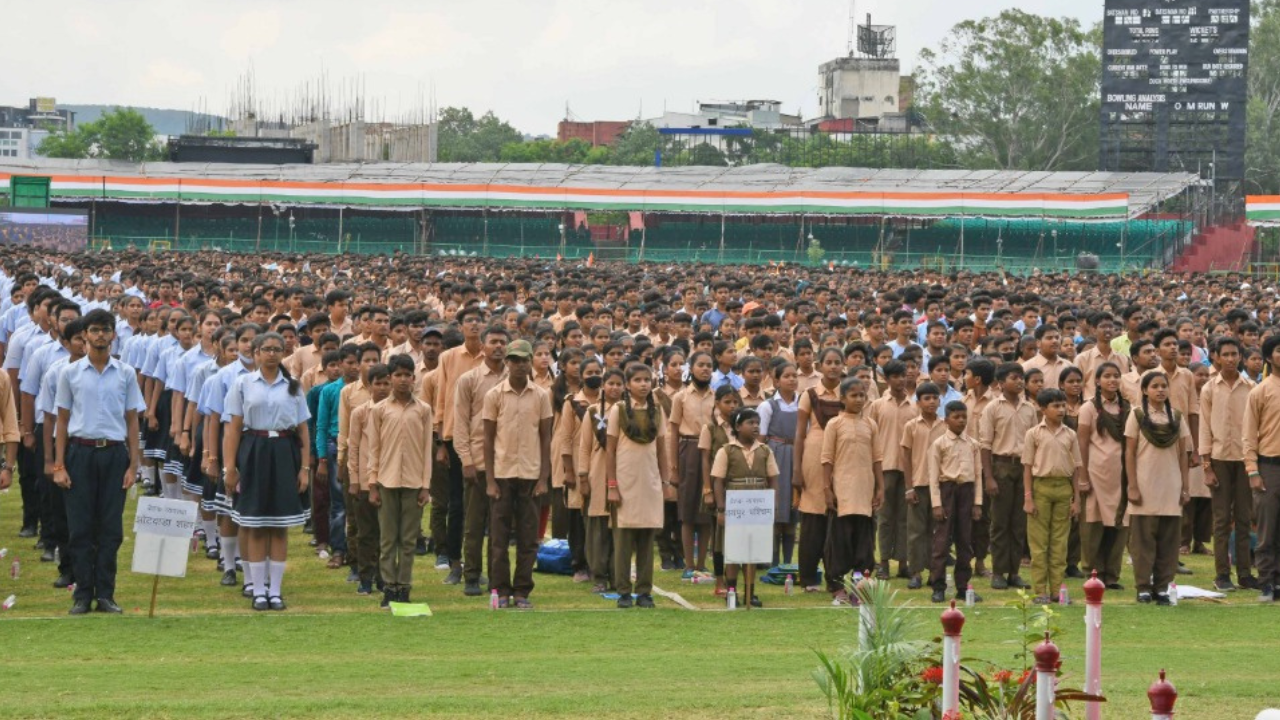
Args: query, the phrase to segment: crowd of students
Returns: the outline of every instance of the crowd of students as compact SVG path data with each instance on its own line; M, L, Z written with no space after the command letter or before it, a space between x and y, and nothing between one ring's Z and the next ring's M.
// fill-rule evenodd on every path
M575 581L598 593L617 592L619 607L653 607L655 569L761 604L722 552L727 491L774 490L774 565L794 568L799 588L849 604L848 578L859 570L931 589L934 602L981 582L992 589L1030 588L1040 604L1056 596L1063 579L1095 571L1111 590L1123 589L1126 550L1139 603L1167 604L1181 554L1213 552L1217 590L1254 589L1268 602L1280 577L1280 378L1280 341L1270 312L1277 293L1248 279L909 273L782 267L572 265L533 260L107 254L53 257L8 247L0 257L0 336L7 373L0 374L0 487L9 485L15 464L22 496L21 537L37 538L45 560L58 561L55 587L75 586L71 613L120 612L113 593L126 492L137 479L152 494L199 501L205 552L254 610L284 610L289 528L304 527L319 559L383 605L410 601L416 557L433 555L446 584L501 607L531 608L538 543L548 535L568 539Z

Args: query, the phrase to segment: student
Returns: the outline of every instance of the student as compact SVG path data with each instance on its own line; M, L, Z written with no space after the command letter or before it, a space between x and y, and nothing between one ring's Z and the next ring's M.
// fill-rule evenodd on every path
M340 569L350 564L347 582L357 582L359 578L354 558L349 556L349 543L358 542L359 528L356 513L346 513L347 498L350 493L347 456L350 439L350 415L352 410L369 399L370 393L361 378L375 365L381 362L384 347L388 341L385 335L379 335L383 344L371 341L359 345L360 372L354 383L345 383L338 393L338 433L334 443L334 462L328 464L330 471L328 475L330 498L330 543L332 555L327 566L330 569ZM377 319L383 333L386 327L386 312L372 307L365 315Z
M606 452L608 444L607 419L613 406L621 401L625 388L625 376L621 370L603 371L599 400L588 405L579 428L576 454L574 464L586 507L586 544L587 560L593 583L592 592L605 593L612 587L613 536L609 526L611 513L607 501L607 483ZM590 359L594 366L587 368L587 372L599 371L603 367L596 360Z
M357 588L358 595L371 595L375 587L385 595L386 587L380 572L381 542L381 524L378 508L371 503L370 496L373 441L373 427L370 417L373 407L391 395L391 371L387 365L379 364L369 369L363 380L370 393L370 399L352 410L347 459L350 482L354 504L352 511L357 514L357 525L370 531L361 533L351 547L360 579Z
M552 403L559 399L561 408L557 414L553 428L552 451L553 474L559 472L563 475L562 488L567 515L568 535L574 583L591 581L590 565L587 558L584 496L579 481L575 461L580 427L589 406L599 401L602 372L602 366L592 358L588 364L580 351L573 351L572 361L561 363L565 373L573 372L577 386L571 394L562 374L553 388ZM584 366L590 374L584 376Z
M1082 471L1077 488L1081 497L1082 512L1080 522L1082 555L1085 571L1096 571L1109 590L1123 590L1120 580L1128 534L1127 504L1125 496L1127 491L1123 461L1125 448L1124 430L1131 407L1119 392L1121 369L1116 363L1104 362L1096 368L1094 386L1097 390L1092 400L1082 406L1079 419L1078 439L1080 447Z
M767 398L763 384L764 376L764 364L758 357L746 356L739 361L738 370L744 381L739 393L743 407L755 409L764 403Z
M234 334L227 328L220 327L214 334L217 358L197 366L191 373L183 393L184 399L183 436L180 442L186 445L188 460L183 472L189 483L198 483L201 491L199 497L202 526L205 534L206 558L220 561L220 540L216 510L217 475L205 475L204 462L207 453L205 444L208 435L206 421L208 414L199 411L204 385L215 376L217 372L237 359L238 349Z
M1146 374L1141 380L1142 406L1133 410L1126 423L1126 466L1130 523L1129 553L1132 559L1138 602L1171 605L1168 588L1177 571L1182 508L1189 498L1188 458L1191 442L1189 425L1180 413L1173 408L1169 398L1169 380L1163 372L1157 371Z
M730 440L731 430L729 418L742 404L738 392L725 383L715 390L715 405L711 421L704 425L699 434L698 446L702 466L701 481L703 506L709 513L715 505L714 490L711 480L711 468L714 456ZM724 583L724 571L723 548L715 541L714 536L707 542L712 552L715 581L714 595L723 596L727 591L727 587Z
M115 613L123 612L114 599L117 553L123 538L123 513L127 490L133 485L140 459L138 416L146 409L134 370L109 355L115 336L115 318L109 311L98 309L87 314L83 320L88 346L87 356L66 368L59 377L56 397L57 419L55 452L52 467L53 483L64 490L69 534L68 548L72 559L75 584L71 614L78 615L89 613L91 600L96 600L98 612Z
M443 442L441 431L442 418L434 404L437 396L437 385L440 375L440 358L443 352L462 342L461 333L452 331L448 342L441 327L432 325L422 330L422 361L419 367L419 397L433 408L433 414L436 424L434 437L435 445L432 477L430 519L430 543L436 555L435 570L450 570L450 557L460 556L460 549L451 548L449 544L450 473L449 466L449 454Z
M52 470L55 460L55 431L57 420L56 396L59 379L65 368L83 358L87 352L83 320L78 318L63 325L59 331L59 357L51 362L42 375L33 406L33 413L39 421L35 426L41 430L37 445L40 449L45 493L42 498L42 531L48 539L44 550L58 555L58 577L52 585L58 589L67 588L74 583L72 558L69 546L69 532L64 491L54 484ZM8 406L0 416L0 425L6 426L5 435L16 439L9 443L3 468L6 472L15 459L17 442L17 418L8 396L0 393L0 402ZM7 381L7 375L0 372L0 380ZM8 487L9 482L0 482L0 486Z
M760 416L760 437L766 441L780 470L776 483L775 504L775 541L773 565L792 564L795 546L795 533L798 513L793 503L794 444L798 412L798 378L796 365L788 362L782 362L774 367L775 394L757 409Z
M493 326L483 332L484 361L480 366L462 375L454 391L453 443L466 484L465 523L461 557L446 578L445 584L456 584L459 580L463 582L463 594L469 597L478 597L484 594L481 571L486 548L485 537L490 515L490 504L487 489L488 467L485 463L483 410L484 396L506 378L505 356L511 335L503 328Z
M689 358L689 380L687 385L673 397L668 435L677 441L670 443L670 458L667 463L669 477L675 478L678 498L677 503L685 568L681 579L692 580L696 572L707 572L705 563L714 519L703 504L702 471L701 453L698 446L702 428L711 421L715 402L715 391L710 387L714 364L710 353L694 352ZM696 538L701 539L696 557L694 551Z
M487 493L490 503L490 592L497 590L500 608L511 604L520 609L532 609L530 595L534 587L533 572L538 550L538 499L549 491L551 466L551 441L553 418L550 393L533 382L533 348L526 340L516 340L508 345L505 353L507 377L485 395L483 402L484 449ZM516 566L513 574L510 566L509 547L513 539L516 546Z
M433 415L431 407L414 394L415 364L408 354L398 354L389 359L391 394L369 410L370 456L367 503L378 509L378 524L380 536L379 567L384 586L383 606L389 606L391 602L409 603L416 542L420 532L422 512L429 498L430 477L433 464Z
M315 446L316 466L315 470L316 486L312 492L314 519L313 531L317 546L317 552L321 559L330 559L330 545L334 534L345 534L345 527L331 527L332 484L330 475L337 476L337 438L339 430L339 412L341 392L346 385L358 382L362 372L367 372L367 368L361 368L361 353L358 345L349 343L341 346L339 351L341 376L338 380L327 383L321 387L317 406Z
M666 346L659 354L659 368L660 384L654 391L654 397L669 419L672 415L674 396L685 388L686 352L677 346ZM657 543L662 570L685 569L684 557L679 515L679 506L678 501L664 503L664 526L659 534ZM678 482L678 474L669 471L672 478Z
M999 393L994 387L996 364L987 358L976 358L966 363L965 385L967 390L964 401L968 409L968 425L965 432L976 441L979 440L979 423L985 409ZM974 522L973 527L974 575L978 577L989 577L985 562L990 544L990 494L983 493L983 510L982 517Z
M225 413L225 401L236 379L256 370L256 360L253 353L253 343L259 331L259 326L249 323L236 328L234 335L237 358L220 369L207 381L201 391L197 407L198 412L211 418L206 424L202 469L204 473L215 480L210 507L217 517L220 555L221 586L232 587L240 585L237 575L237 564L240 560L239 545L239 528L232 518L232 499L225 486L225 470L236 460L226 458L222 453L226 427L230 422L230 416ZM242 588L242 593L250 587L247 582Z
M1256 589L1256 581L1252 576L1249 544L1253 503L1244 462L1244 421L1254 383L1240 374L1241 346L1238 340L1223 336L1214 345L1214 354L1218 363L1218 373L1207 380L1200 393L1202 420L1200 424L1200 446L1203 450L1204 480L1212 493L1213 543L1215 562L1215 589L1225 592L1235 589L1230 577L1232 544L1230 535L1235 534L1234 550L1237 578L1240 588Z
M1062 370L1058 379L1058 387L1066 396L1066 411L1062 423L1074 432L1078 432L1080 411L1083 404L1083 374L1079 368L1069 365ZM1081 545L1079 533L1079 512L1071 516L1066 562L1065 577L1078 579L1086 577L1079 569L1081 558ZM1070 344L1069 339L1064 341L1064 346Z
M954 577L957 601L964 600L971 578L970 562L972 558L972 521L978 519L982 512L982 489L978 476L981 466L980 445L965 432L968 422L966 406L960 402L953 402L946 407L946 432L933 442L928 451L927 474L934 527L930 579L933 602L945 602L946 582L946 562L954 540L955 556Z
M995 378L1001 392L985 409L979 425L979 434L984 480L984 493L992 495L991 506L990 546L993 575L991 585L994 590L1029 587L1019 575L1020 561L1025 541L1026 521L1023 499L1025 491L1022 462L1022 455L1026 434L1038 421L1036 408L1024 397L1024 370L1016 363L1004 363L996 369Z
M844 586L844 577L856 569L870 570L875 561L875 528L873 516L883 503L882 446L878 439L879 430L875 422L863 414L866 403L866 384L857 378L847 378L839 385L843 412L829 422L824 430L821 455L828 512L833 514L830 524L826 556L827 586L837 604L857 603Z
M1035 328L1034 335L1036 339L1038 352L1034 357L1022 363L1025 371L1036 369L1041 371L1045 379L1044 387L1050 389L1058 389L1059 379L1063 370L1074 365L1058 355L1062 342L1061 333L1055 325L1049 324L1042 324Z
M309 512L301 500L307 488L311 450L307 422L309 415L298 382L280 368L285 346L282 336L267 332L254 338L253 347L258 369L236 379L227 396L225 414L231 417L223 442L223 457L228 459L225 483L228 495L235 497L231 517L242 530L243 553L252 594L252 608L257 611L287 609L281 592L287 557L287 528L304 525Z
M1183 510L1182 541L1180 555L1193 554L1207 555L1211 554L1204 544L1213 540L1212 492L1206 482L1206 467L1209 463L1208 457L1202 456L1200 463L1189 465L1190 499ZM1194 378L1197 398L1201 397L1203 388L1209 380L1210 370L1208 366L1198 363L1191 364L1188 359L1187 365ZM1189 341L1180 341L1180 351L1179 363L1189 356L1181 350L1183 344L1190 345ZM1236 418L1243 418L1242 411ZM1202 427L1197 429L1203 435Z
M1130 371L1130 357L1114 350L1111 343L1115 336L1116 327L1114 318L1110 313L1101 312L1093 315L1091 321L1096 333L1096 344L1091 348L1082 352L1077 356L1075 364L1081 369L1085 380L1083 394L1086 399L1092 399L1096 393L1097 369L1104 363L1110 362L1116 365L1122 375Z
M911 575L908 565L908 509L906 505L906 494L910 486L905 485L905 466L901 451L904 426L919 414L906 388L905 365L898 361L892 361L883 368L889 392L868 405L867 416L875 421L879 430L880 453L883 458L884 491L885 503L878 514L878 535L881 561L877 568L877 577L884 580L889 579L891 559L898 562L897 577L910 579Z
M1255 560L1258 572L1259 602L1270 602L1274 600L1274 588L1280 581L1280 371L1280 336L1272 336L1265 341L1262 348L1269 371L1265 379L1250 391L1247 408L1244 418L1244 447L1246 468L1254 498L1258 532Z
M907 566L910 577L907 588L911 590L920 589L923 585L922 574L931 566L933 526L932 504L928 492L930 479L928 467L930 447L947 430L945 422L938 419L937 408L940 396L938 387L929 381L915 389L915 405L917 416L905 424L900 435L900 462L903 468L903 481L907 520Z
M735 390L741 389L744 383L743 377L734 371L738 361L737 351L732 342L721 340L713 345L712 354L715 364L715 370L711 379L711 389L718 389L725 384Z
M642 364L633 363L625 369L626 389L622 401L610 409L607 427L606 474L607 500L614 513L614 584L619 596L618 608L631 608L633 584L630 572L633 558L637 569L635 605L642 608L653 608L652 587L654 534L662 525L662 504L665 497L674 497L674 486L669 482L666 467L659 461L664 455L666 424L661 411L651 399L652 371Z
M1049 604L1063 579L1067 564L1067 550L1072 518L1077 515L1079 506L1076 491L1082 463L1076 433L1064 423L1067 411L1065 394L1058 389L1040 390L1037 400L1043 419L1026 433L1022 458L1025 499L1024 510L1028 517L1027 535L1032 559L1032 583L1036 604Z
M737 410L729 418L733 437L717 451L710 473L716 499L718 532L717 547L724 548L724 537L725 511L728 491L775 489L779 468L771 451L766 444L759 442L759 415L754 409L745 407ZM726 581L730 587L738 587L738 575L741 565L733 564L725 567ZM752 607L762 607L762 602L756 594L754 584L749 584L743 589Z
M795 458L793 465L793 500L798 496L797 504L800 514L799 582L807 592L818 592L823 589L817 582L818 565L824 554L828 534L829 514L824 482L825 478L822 461L823 436L827 424L842 412L844 407L839 390L844 368L842 353L836 348L826 348L819 353L817 366L824 376L819 385L801 394L798 406L796 439L794 444Z

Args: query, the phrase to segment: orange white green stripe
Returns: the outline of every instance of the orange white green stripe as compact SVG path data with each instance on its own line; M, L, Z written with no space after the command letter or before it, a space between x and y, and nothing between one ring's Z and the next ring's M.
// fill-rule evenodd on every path
M353 206L391 208L489 208L497 210L618 210L724 214L790 214L925 217L1000 217L1004 218L1125 219L1130 214L1128 193L1084 194L924 192L852 192L783 189L775 191L679 190L537 186L506 184L464 184L283 181L285 180L71 175L51 175L51 193L56 200L95 199L130 202L213 204L249 204L270 203L299 206ZM7 189L9 175L0 174L0 189Z
M1252 195L1246 197L1246 219L1250 225L1280 225L1280 196L1270 196Z

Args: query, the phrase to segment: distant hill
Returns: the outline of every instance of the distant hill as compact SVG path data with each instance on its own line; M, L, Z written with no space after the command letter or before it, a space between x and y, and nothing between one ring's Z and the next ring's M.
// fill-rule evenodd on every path
M139 107L134 109L140 112L154 128L157 134L174 136L188 133L189 122L198 117L204 118L210 127L218 128L225 119L211 115L199 115L191 111L170 109L145 108ZM76 123L93 122L116 105L76 105L59 103L58 108L70 110L76 113Z

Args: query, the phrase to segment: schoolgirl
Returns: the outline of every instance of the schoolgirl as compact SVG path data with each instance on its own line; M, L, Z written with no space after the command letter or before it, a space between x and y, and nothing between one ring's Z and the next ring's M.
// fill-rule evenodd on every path
M181 484L182 466L175 439L173 389L169 387L169 376L176 376L176 364L181 361L181 355L193 347L195 336L195 320L189 315L183 314L171 323L175 343L163 351L158 358L153 376L152 389L148 404L148 422L153 416L157 422L156 439L158 449L156 458L161 474L163 496L174 499L181 499L183 491Z
M796 524L799 520L798 511L793 502L794 447L799 403L797 366L784 361L776 366L773 373L776 392L769 400L759 406L760 426L759 434L773 453L780 471L776 482L775 505L775 542L773 564L792 564L794 554Z
M724 526L727 491L774 489L779 475L779 466L768 445L759 442L760 416L754 409L745 407L732 412L729 421L733 437L717 451L710 471L715 494L717 513L717 548L724 548ZM740 566L735 564L725 567L725 577L729 587L738 587L738 573ZM762 603L755 593L754 583L745 587L743 591L753 607L761 607Z
M211 478L206 478L202 470L204 446L204 415L199 413L199 399L205 383L222 367L234 361L236 354L235 335L220 328L212 334L217 350L215 359L198 365L189 375L183 395L191 400L184 403L184 410L180 421L182 429L179 437L187 442L183 474L188 483L199 483L201 510L201 523L205 536L206 558L214 560L220 559L216 512L213 505L216 488Z
M284 339L274 332L256 336L252 346L259 369L237 379L227 396L225 413L231 417L224 440L223 455L236 460L227 469L225 482L228 492L234 495L232 517L244 531L244 554L253 591L253 610L285 610L282 588L287 552L287 528L304 525L310 511L303 499L307 487L311 453L307 423L310 416L298 383L280 366L284 351Z
M713 460L719 450L729 442L732 430L729 418L743 405L740 396L729 384L723 384L715 392L715 402L711 420L701 428L698 444L702 465L702 505L710 514L716 505L711 472ZM717 541L720 535L718 531L708 543L713 553L713 566L716 582L714 593L718 596L724 595L727 589L725 582L723 549Z
M606 474L606 495L613 519L613 562L614 584L620 596L617 602L619 608L632 608L632 589L636 591L635 606L652 608L654 538L663 521L663 503L665 498L674 496L674 486L669 482L667 466L659 460L665 456L666 423L661 410L651 398L653 371L643 364L633 363L625 369L626 390L621 401L610 408L607 425ZM637 576L633 586L630 572L633 559L637 570Z
M1182 510L1190 498L1188 462L1192 442L1188 422L1169 402L1169 378L1163 371L1152 371L1141 380L1142 407L1131 412L1125 426L1126 445L1125 464L1128 481L1128 512L1130 523L1129 551L1132 560L1138 602L1170 605L1168 587L1177 572Z
M705 561L714 520L703 503L701 452L697 446L701 430L711 419L716 396L710 386L713 372L713 362L710 353L698 351L689 356L689 377L686 386L672 397L669 436L676 438L667 465L677 485L677 508L685 567L682 579L691 580L696 572L706 572ZM695 556L695 537L702 538Z
M764 384L764 364L761 359L753 356L745 356L738 364L738 371L744 380L739 394L743 407L757 408L767 400Z
M622 398L625 387L624 372L614 369L595 375L602 367L592 359L585 362L587 372L602 380L597 400L583 405L583 414L576 438L574 465L578 477L577 484L585 505L586 557L593 585L592 592L603 593L613 587L613 540L610 511L607 501L607 484L608 476L606 458L608 443L607 427L610 411ZM576 415L578 406L575 402L574 411Z
M801 394L797 409L796 432L792 480L793 486L793 500L798 507L800 518L799 579L806 592L821 592L824 588L818 582L818 564L823 556L826 543L829 515L827 507L821 458L824 430L828 422L844 410L839 391L844 369L843 355L839 349L828 347L818 353L817 368L823 374L819 385Z
M1128 534L1126 513L1125 452L1125 433L1130 407L1120 392L1121 369L1116 363L1104 362L1095 371L1095 396L1081 407L1078 420L1078 435L1083 466L1080 488L1082 509L1080 523L1081 553L1085 572L1096 571L1109 590L1123 590L1120 580Z
M591 579L586 543L586 529L583 513L583 495L580 488L575 459L578 441L578 432L588 405L599 398L601 366L594 358L584 360L581 351L573 350L572 369L582 385L578 391L567 397L558 393L553 394L553 403L559 400L554 426L552 444L553 483L556 487L555 492L561 495L566 514L566 532L570 550L574 582L585 582ZM563 393L567 386L561 385L558 378L557 385Z

